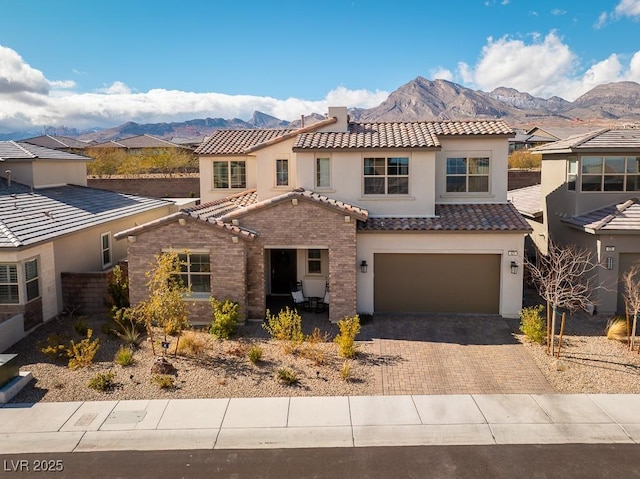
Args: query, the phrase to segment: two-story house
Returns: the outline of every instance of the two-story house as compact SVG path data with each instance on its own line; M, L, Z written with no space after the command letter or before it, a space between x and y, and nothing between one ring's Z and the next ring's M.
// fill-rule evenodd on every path
M0 176L0 352L22 338L28 331L59 314L67 307L85 306L89 303L97 303L103 310L108 271L127 255L126 241L117 241L112 237L115 232L168 215L175 210L174 203L160 199L140 197L87 187L86 163L92 159L81 155L42 147L23 142L3 141L0 145L0 161L2 165ZM74 290L65 289L65 280L74 285Z
M531 239L539 251L546 254L549 237L559 245L573 244L591 251L594 259L600 266L595 272L598 287L593 293L594 303L599 313L608 314L624 311L623 289L618 280L632 265L640 260L640 206L638 198L640 194L640 131L632 129L603 129L575 135L531 150L542 154L541 185L513 191L509 194L516 207L527 217L532 229Z
M516 318L521 307L523 244L529 225L507 200L507 161L508 139L514 132L503 121L470 121L357 123L349 121L346 108L330 108L327 120L295 130L218 130L198 148L202 204L159 220L118 233L116 237L129 239L129 271L132 302L138 302L146 296L144 275L157 252L177 250L185 262L185 279L191 286L194 312L208 322L210 314L206 301L210 295L239 301L247 318L263 318L268 295L288 294L291 286L301 281L310 296L321 295L327 284L330 292L329 317L333 321L357 312L394 313L432 312L498 314Z

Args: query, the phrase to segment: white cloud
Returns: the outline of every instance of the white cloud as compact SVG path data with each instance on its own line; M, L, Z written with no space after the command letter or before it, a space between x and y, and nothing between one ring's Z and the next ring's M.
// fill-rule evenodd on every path
M430 71L430 78L434 80L437 79L441 79L449 81L453 81L454 75L450 70L440 66Z
M587 69L581 66L578 58L554 31L543 37L536 34L532 35L532 42L528 44L522 40L503 37L497 40L489 38L487 44L483 47L479 61L474 67L464 63L459 64L457 73L464 83L472 87L490 91L500 86L511 87L540 97L560 96L568 100L573 100L599 84L625 80L640 81L640 50L636 53L625 67L624 58L616 54L612 54L607 58L593 64Z
M607 12L603 12L599 15L598 19L594 25L595 30L596 29L600 29L604 27L608 22L608 20L609 16Z
M137 92L119 80L93 93L78 93L70 90L76 86L72 80L54 81L47 80L42 72L31 67L13 50L0 46L0 133L40 128L44 126L69 126L78 128L107 127L130 121L143 123L181 121L197 118L215 117L248 119L256 109L281 119L294 120L305 114L326 112L329 106L341 106L369 108L381 104L390 94L384 91L350 90L341 86L329 91L323 100L311 101L295 98L281 99L244 95L229 95L218 93L199 93L160 89L154 89L147 92Z
M555 8L551 10L551 14L555 16L561 16L566 14L567 12L567 11L562 9L556 8Z
M640 0L621 0L615 9L615 13L619 16L640 17Z

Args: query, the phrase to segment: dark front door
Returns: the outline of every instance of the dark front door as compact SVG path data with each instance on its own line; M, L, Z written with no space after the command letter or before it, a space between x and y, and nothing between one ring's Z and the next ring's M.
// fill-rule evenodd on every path
M296 250L292 249L273 249L270 254L271 270L271 294L289 294L291 290L296 284Z

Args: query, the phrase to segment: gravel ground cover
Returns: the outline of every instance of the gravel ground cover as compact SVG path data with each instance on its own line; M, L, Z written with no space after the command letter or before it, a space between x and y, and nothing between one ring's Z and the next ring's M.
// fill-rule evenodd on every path
M359 352L356 358L348 361L349 377L345 381L342 371L346 361L337 355L337 347L331 340L337 331L336 325L330 325L325 316L317 321L327 334L326 341L300 347L294 355L284 351L282 345L270 339L259 323L248 323L241 327L237 338L229 341L217 341L204 330L195 333L205 344L204 351L197 355L172 355L175 338L171 338L168 360L178 369L174 388L162 389L152 381L151 367L155 359L150 342L144 341L134 353L134 364L124 367L115 364L113 358L123 341L102 332L103 319L83 318L101 343L94 365L71 371L64 362L55 362L41 352L39 346L53 333L63 334L77 342L82 338L74 331L73 322L80 318L61 317L44 325L6 352L18 353L21 370L32 372L35 379L14 398L13 402L191 398L352 395L382 395L376 380L380 367L389 359L375 353L375 319L367 327L367 340L358 342ZM560 393L640 393L640 353L629 351L624 343L607 339L604 334L608 318L582 316L568 319L560 360L547 355L545 346L529 343L516 330L513 335L519 340L556 391ZM115 387L107 392L95 391L86 385L96 373L110 371L115 374ZM278 371L284 368L294 371L298 381L292 385L283 384L278 378ZM262 347L262 359L255 365L248 358L248 352L253 344ZM305 334L311 334L312 322L306 325Z

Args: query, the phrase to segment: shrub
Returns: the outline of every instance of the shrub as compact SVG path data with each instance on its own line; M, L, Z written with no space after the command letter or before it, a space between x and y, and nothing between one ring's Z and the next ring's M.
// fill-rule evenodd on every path
M527 150L517 150L510 154L508 158L508 168L510 169L514 168L519 169L541 169L541 155L539 154L533 153Z
M307 359L313 362L313 364L318 366L324 364L326 361L326 355L324 350L321 345L329 341L329 337L328 333L322 333L320 329L316 327L311 334L305 338L305 345L300 354Z
M73 323L73 327L76 333L84 338L87 334L89 328L85 320L78 320Z
M69 358L68 367L71 369L75 369L88 366L92 363L95 356L99 348L99 339L91 340L92 334L93 333L92 329L88 329L86 338L77 343L73 340L71 340L67 353Z
M152 383L156 384L160 389L173 389L175 386L175 379L173 376L165 374L154 374L151 378Z
M350 361L344 361L341 368L340 372L341 378L345 381L349 380L351 376L351 366Z
M103 392L112 389L115 385L115 374L110 371L105 373L98 373L90 379L87 385L90 388Z
M629 335L628 326L626 319L617 317L614 317L609 320L607 324L606 331L606 335L608 339L622 341L626 341Z
M261 360L263 352L262 348L258 345L254 344L250 348L248 352L248 357L250 361L254 364L258 363Z
M40 351L46 355L51 359L55 361L64 359L68 358L68 353L67 355L68 347L64 344L68 339L58 334L54 333L47 337L45 344L39 344Z
M124 345L119 348L114 357L114 361L121 366L126 366L130 365L134 362L133 351L131 348Z
M267 318L266 323L262 324L263 328L269 333L272 339L285 342L284 350L295 351L295 347L303 342L304 338L301 325L301 318L297 311L286 307L285 310L281 310L277 315L271 315L268 309L266 313Z
M206 347L205 341L198 335L193 331L187 331L179 338L178 347L178 353L182 355L187 355L196 356L200 354Z
M219 339L230 339L237 329L239 312L239 304L230 300L220 301L216 300L213 296L210 299L213 311L213 319L210 329L210 333Z
M355 339L360 330L360 324L358 315L356 314L355 316L342 318L338 323L338 326L340 331L334 340L338 346L340 356L347 358L351 358L355 357L357 350Z
M134 348L137 348L142 340L142 331L144 330L144 326L135 319L132 308L122 308L113 311L113 323L114 327L111 329L110 333L121 339L124 343Z
M541 344L545 343L547 332L546 321L541 314L544 308L541 304L537 306L528 307L522 309L519 314L521 319L520 326L520 330L529 341Z
M124 274L120 266L116 265L112 270L107 287L107 291L108 293L112 312L129 307L130 306L129 295L129 288L128 279Z
M277 371L277 377L280 382L288 385L292 385L298 382L297 374L292 370L287 368L282 368Z

